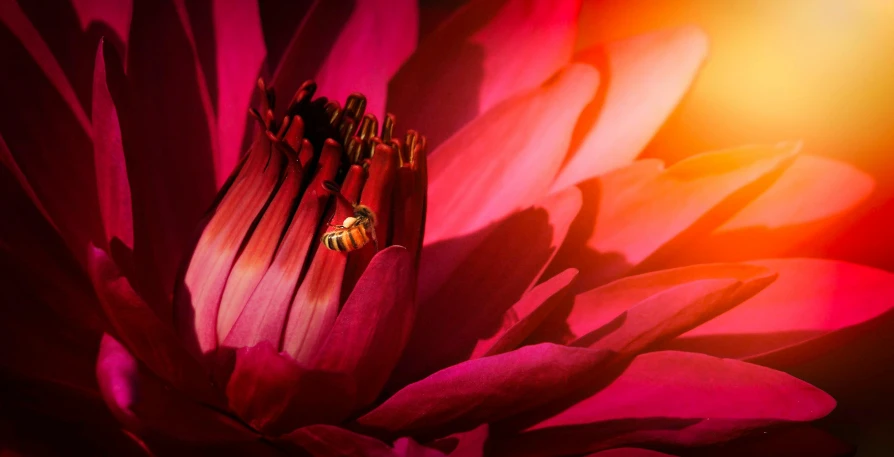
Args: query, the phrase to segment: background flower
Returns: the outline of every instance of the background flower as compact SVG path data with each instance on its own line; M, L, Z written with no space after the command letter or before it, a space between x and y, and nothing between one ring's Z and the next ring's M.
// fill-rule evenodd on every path
M244 151L246 112L258 73L271 75L282 107L306 77L316 76L323 92L340 98L359 87L371 97L370 111L382 114L384 99L403 122L429 133L432 150L427 231L420 269L419 312L405 350L376 408L354 420L353 426L385 439L408 434L422 441L490 422L492 427L459 438L478 446L487 431L492 452L576 453L626 445L674 447L702 446L704 452L753 452L756 446L790 453L779 443L808 442L832 454L846 452L835 439L812 427L785 428L765 437L739 437L743 430L822 417L833 405L822 392L783 373L748 363L697 354L703 352L786 369L855 333L888 310L889 273L849 263L806 259L692 266L705 261L745 260L784 253L807 232L826 233L829 223L865 199L874 186L870 177L838 162L798 155L796 142L740 148L695 156L666 168L654 160L633 162L687 89L708 49L705 34L689 26L577 49L578 3L473 1L424 35L415 52L415 4L322 2L283 5L247 2L119 4L116 9L92 2L55 5L54 13L9 1L3 4L4 58L18 68L2 96L23 108L2 118L7 215L2 236L10 304L5 339L19 348L3 360L15 391L35 394L12 398L14 439L26 438L69 405L79 419L94 410L84 436L108 450L134 446L98 402L92 369L101 331L125 315L139 326L166 315L181 256L189 252L191 230ZM100 388L117 415L144 414L125 426L145 439L157 430L193 426L187 438L225 439L211 425L223 415L183 424L162 420L166 409L134 411L125 383L169 349L133 356L134 332L115 328L125 345L105 338L99 349ZM732 254L710 248L746 239L761 224L791 229L799 236L784 238L772 249ZM304 448L356 439L363 448L392 453L391 448L324 426L299 433ZM148 305L110 310L108 291L143 298ZM109 254L120 274L90 258L89 242ZM802 184L816 176L834 176L837 192ZM124 369L122 378L103 378L107 362ZM404 439L394 443L396 452L409 452L417 443ZM95 55L100 29L112 44ZM93 270L92 286L82 269Z

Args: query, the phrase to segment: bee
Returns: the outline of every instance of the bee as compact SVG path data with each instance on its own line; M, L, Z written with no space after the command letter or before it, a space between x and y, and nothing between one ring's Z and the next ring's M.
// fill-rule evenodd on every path
M369 207L359 204L353 204L353 216L346 218L341 225L334 225L335 230L323 234L321 238L322 244L327 248L334 251L343 252L350 252L363 248L371 239L378 249L375 231L376 218L375 214Z

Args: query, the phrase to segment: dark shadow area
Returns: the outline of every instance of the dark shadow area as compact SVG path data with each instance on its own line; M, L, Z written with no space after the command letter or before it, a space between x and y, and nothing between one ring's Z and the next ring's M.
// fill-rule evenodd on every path
M612 74L609 62L609 58L603 46L596 46L575 54L573 61L577 62L583 62L596 68L599 73L599 82L596 93L593 98L582 111L576 123L565 159L563 163L563 168L574 155L578 153L581 145L595 125L596 126L602 114L608 90L611 86Z
M440 369L468 359L478 340L491 337L501 328L506 311L518 300L543 267L555 248L551 246L553 231L546 211L542 209L528 209L511 215L502 221L469 235L440 242L428 247L423 255L420 277L421 289L419 307L415 324L402 360L388 386L391 391Z
M303 19L314 3L318 4L319 0L260 0L258 3L267 54L266 60L270 66L271 74L280 61L292 37L301 25Z

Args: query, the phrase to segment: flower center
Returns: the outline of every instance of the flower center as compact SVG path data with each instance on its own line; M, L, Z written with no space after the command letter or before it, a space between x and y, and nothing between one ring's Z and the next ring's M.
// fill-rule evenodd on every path
M317 85L309 80L300 87L281 116L277 116L272 91L260 80L261 107L250 111L260 124L251 148L221 190L175 294L177 332L202 355L223 347L235 348L269 342L299 361L308 359L330 328L340 308L377 251L393 245L405 246L418 259L423 235L426 192L425 138L411 130L399 137L395 132L395 119L389 113L380 127L375 115L365 113L366 98L358 93L348 97L343 106L324 97L313 98Z

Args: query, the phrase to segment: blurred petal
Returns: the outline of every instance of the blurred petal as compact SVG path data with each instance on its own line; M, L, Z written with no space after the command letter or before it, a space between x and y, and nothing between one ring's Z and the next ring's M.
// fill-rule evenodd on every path
M746 436L730 442L694 450L686 456L697 457L712 457L721 455L725 457L750 457L754 456L769 457L842 457L854 455L854 448L822 430L808 425L795 425L776 429L763 431L759 434Z
M407 342L415 315L415 274L412 257L404 247L392 246L378 253L367 268L339 313L334 325L313 364L316 369L346 374L357 383L357 399L359 406L365 406L374 400L390 375Z
M568 62L572 54L577 30L577 17L580 7L580 0L547 1L543 0L476 0L466 5L439 27L428 35L390 84L388 109L403 122L426 134L432 147L439 145L465 124L510 97L536 88ZM577 93L581 103L585 103L593 96L586 88Z
M812 421L828 414L835 406L834 400L819 389L781 372L734 360L721 359L699 354L666 351L640 355L612 382L591 396L504 443L505 452L515 455L535 455L546 447L554 454L573 454L639 443L696 446L728 441L754 429L794 422Z
M478 341L471 357L474 358L506 352L517 348L525 339L555 308L570 291L569 286L577 275L577 270L569 269L558 275L543 282L525 293L505 314L502 327L493 336Z
M786 366L808 357L815 356L829 346L841 346L844 338L857 336L865 325L883 315L887 315L894 304L890 297L894 296L894 275L888 272L854 264L829 260L809 259L780 259L750 262L779 272L779 279L765 290L738 307L686 333L667 345L726 357L733 357L775 366Z
M603 96L593 101L579 120L578 133L583 136L576 150L554 183L553 189L558 190L628 164L638 156L689 88L707 52L707 36L694 26L639 36L583 51L574 60L594 65L599 69L606 88Z
M839 239L836 228L852 219L857 208L868 198L875 188L875 182L871 176L849 164L824 157L803 155L797 157L790 167L763 193L709 235L696 241L695 245L681 250L675 261L682 263L696 263L722 260L726 261L787 256L822 243L834 243Z
M720 264L679 268L625 278L576 296L570 313L566 321L572 335L577 338L574 345L610 349L623 355L630 355L643 350L650 345L672 338L725 312L753 296L774 281L776 277L772 270L749 265Z
M212 396L210 381L198 362L190 356L172 330L157 317L149 307L132 288L128 280L122 276L114 262L100 249L92 248L88 257L89 272L109 323L124 345L152 371L161 378L170 382L179 389L206 401L213 402L218 400Z
M241 348L236 351L235 367L227 385L227 394L231 409L255 428L272 435L287 433L299 427L319 423L335 423L345 418L354 402L354 381L344 374L313 370L297 363L286 354L277 352L270 343L265 342L253 347Z
M417 380L442 368L469 358L478 340L493 337L501 328L505 312L535 285L564 239L570 224L580 208L580 192L574 188L548 197L531 208L515 213L502 221L474 234L429 245L423 249L419 278L419 310L406 352L395 373L392 386Z
M256 436L248 429L222 414L201 405L173 390L142 370L138 361L118 341L106 334L102 339L96 367L98 380L105 401L116 417L129 428L137 432L153 431L189 442L236 442L253 440Z
M260 15L256 0L216 0L212 5L216 49L217 101L217 134L220 147L215 161L216 183L218 188L223 184L235 167L242 153L242 146L246 128L249 105L266 51L262 35Z
M133 0L71 0L73 6L80 22L81 29L86 31L94 22L103 23L116 33L118 39L125 45L125 50L128 41L133 8Z
M596 286L626 274L671 241L680 242L700 235L726 220L727 214L733 213L758 194L790 164L798 145L783 144L769 147L747 147L698 155L682 161L664 170L659 162L650 160L641 162L598 178L599 188L595 229L579 226L582 231L592 230L584 243L593 253L581 267L583 279L582 286ZM568 254L575 255L575 247L569 246Z
M361 425L382 432L440 436L502 419L534 407L542 405L579 387L585 374L590 373L604 363L609 353L580 348L571 348L549 344L540 344L493 356L480 358L449 367L402 389L376 408L356 421ZM560 383L563 389L555 388Z
M128 249L133 249L133 215L131 203L131 195L117 109L107 86L103 44L101 40L96 54L93 87L93 101L92 105L94 160L96 171L96 185L99 198L99 205L104 224L106 237L103 241L108 242L114 237L119 239Z
M287 443L293 444L316 457L366 456L371 457L397 457L393 449L386 444L374 438L364 435L355 433L340 427L328 425L317 424L298 429L280 438Z
M630 448L617 448L613 449L602 451L591 454L585 457L674 457L672 455L646 449Z
M567 150L574 121L587 100L594 94L599 77L591 66L576 64L568 67L546 85L506 101L468 125L434 151L429 160L429 180L425 243L429 244L475 231L499 220L514 210L524 207L544 196Z
M367 97L368 103L366 111L375 115L378 120L384 120L388 82L414 50L417 41L418 27L418 8L416 0L359 0L316 76L320 94L324 93L330 100L344 100L353 93L359 92Z

